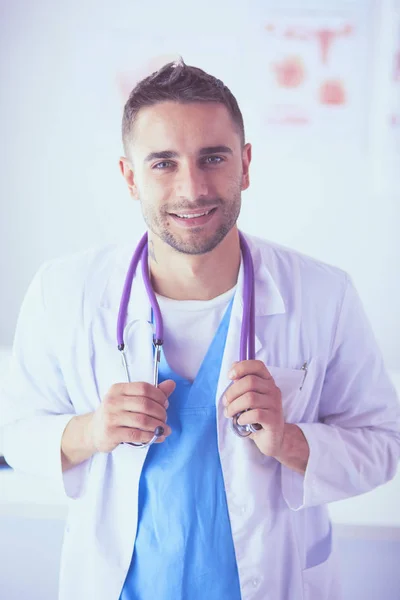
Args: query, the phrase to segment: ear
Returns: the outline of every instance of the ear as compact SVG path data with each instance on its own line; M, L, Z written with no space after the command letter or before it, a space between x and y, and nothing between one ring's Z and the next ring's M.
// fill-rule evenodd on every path
M250 142L244 146L242 154L242 164L243 168L242 183L242 191L246 190L250 185L249 172L249 168L252 156L252 148Z
M137 187L136 188L134 177L134 172L130 162L128 158L124 157L120 157L119 164L120 170L127 184L130 196L135 200L138 200L139 198Z

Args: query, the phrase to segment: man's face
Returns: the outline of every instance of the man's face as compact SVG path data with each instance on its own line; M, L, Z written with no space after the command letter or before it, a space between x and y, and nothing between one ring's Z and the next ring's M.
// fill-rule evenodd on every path
M235 225L240 212L241 200L241 191L248 187L248 169L251 158L251 147L248 143L242 151L239 134L225 106L214 102L182 104L177 102L164 102L140 110L134 129L129 159L122 159L121 168L133 197L140 200L144 219L150 231L167 244L180 252L190 254L202 254L210 251L218 245ZM204 213L210 211L208 215L195 219L186 219L179 215Z

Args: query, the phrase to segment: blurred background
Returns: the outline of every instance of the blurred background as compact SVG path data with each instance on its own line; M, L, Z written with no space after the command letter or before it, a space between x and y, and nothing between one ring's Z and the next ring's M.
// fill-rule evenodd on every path
M380 345L389 372L400 392L400 0L205 0L196 4L179 0L143 2L136 0L70 0L66 3L43 0L0 0L0 112L1 116L0 207L0 274L1 278L0 345L0 377L6 367L20 305L31 278L44 261L71 252L140 235L145 229L138 203L131 202L117 164L122 150L120 131L123 105L136 82L178 56L223 80L237 98L245 120L246 140L253 145L250 188L243 193L240 229L290 247L346 270L354 280ZM6 599L52 600L56 598L59 558L66 506L48 484L18 475L4 465L0 472L0 585ZM341 555L346 600L400 599L400 474L393 481L365 495L329 505Z

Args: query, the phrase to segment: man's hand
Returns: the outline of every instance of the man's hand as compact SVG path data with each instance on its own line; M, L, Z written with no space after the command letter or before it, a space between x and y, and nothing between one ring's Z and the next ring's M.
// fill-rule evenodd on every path
M242 425L258 423L263 427L258 431L249 435L263 454L273 457L279 456L282 448L285 424L283 414L281 392L276 385L272 376L263 362L258 360L246 360L233 364L234 374L229 377L235 381L225 393L224 402L226 406L225 413L227 417L232 418L240 412L247 410L238 419L238 424Z
M229 376L234 382L225 393L224 400L226 404L225 415L230 418L244 410L251 409L239 416L238 421L240 425L258 423L263 427L258 431L247 436L253 440L263 454L275 458L283 465L303 475L306 471L310 453L308 442L301 428L297 424L285 423L283 413L281 393L263 362L256 360L236 362L232 367L235 373Z
M168 397L174 390L176 386L175 382L167 379L156 387L146 382L120 383L114 384L110 389L99 406L93 414L87 429L87 433L89 441L97 452L110 452L122 442L147 443L152 439L155 429L159 426L164 427L164 435L157 439L155 443L162 443L171 432L170 426L166 425L167 417Z
M163 426L165 434L157 439L157 443L163 442L172 431L166 423L167 418L168 396L174 391L176 384L171 380L166 380L160 384L158 388L150 384L141 382L127 383L119 383L112 386L95 412L73 416L66 426L61 439L61 459L63 472L86 461L98 452L110 452L123 442L145 443L152 439L154 431L158 426Z

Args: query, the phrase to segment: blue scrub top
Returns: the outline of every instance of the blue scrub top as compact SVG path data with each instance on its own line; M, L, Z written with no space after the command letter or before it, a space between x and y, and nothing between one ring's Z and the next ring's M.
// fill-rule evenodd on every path
M217 442L215 396L232 306L232 298L193 384L171 370L162 351L159 372L159 382L172 378L176 383L176 388L169 398L168 421L173 433L162 443L150 446L140 478L138 526L133 556L121 595L121 600L241 600L240 587Z

